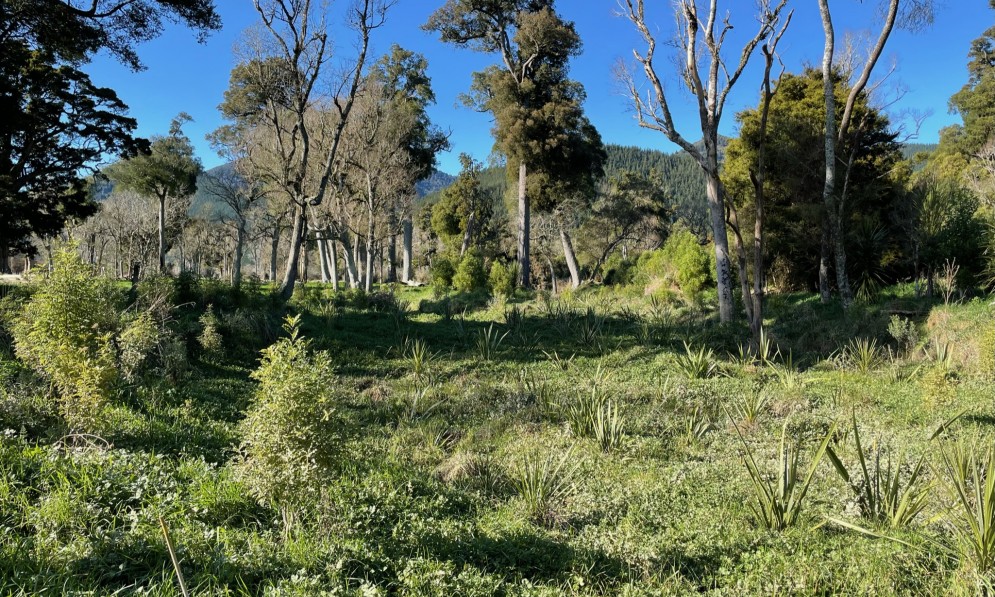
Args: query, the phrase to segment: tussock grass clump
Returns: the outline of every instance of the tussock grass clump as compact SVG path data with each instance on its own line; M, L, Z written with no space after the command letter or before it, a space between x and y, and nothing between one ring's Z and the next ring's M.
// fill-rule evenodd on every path
M761 471L747 442L738 426L734 426L743 446L745 463L753 488L749 506L757 523L769 530L780 531L794 525L798 522L816 471L836 430L835 422L831 427L812 456L807 471L803 472L799 460L801 449L801 441L788 442L788 422L785 421L781 435L778 465L771 481L770 476Z
M571 466L572 450L559 457L552 451L545 454L535 453L525 456L515 472L512 482L524 504L529 517L534 522L547 525L555 521L555 508L574 491L573 478L577 465Z
M696 350L692 348L690 343L684 341L684 354L678 354L676 357L676 364L678 369L689 379L703 379L711 377L717 372L717 364L715 361L715 356L712 350L703 346Z
M925 480L925 453L908 468L904 455L900 453L894 460L877 441L867 447L863 445L854 411L851 421L851 431L858 466L854 472L845 465L833 446L827 448L826 453L835 470L852 490L862 517L870 521L887 525L891 530L907 526L926 509L932 485Z

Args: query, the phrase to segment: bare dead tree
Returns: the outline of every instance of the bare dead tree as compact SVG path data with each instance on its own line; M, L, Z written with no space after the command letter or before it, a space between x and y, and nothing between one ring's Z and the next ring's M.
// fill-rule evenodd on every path
M718 149L718 129L729 93L741 76L756 47L773 31L787 0L781 0L774 5L770 0L761 0L759 4L759 26L757 32L742 48L737 63L730 69L721 53L727 35L733 28L728 16L720 21L718 17L718 0L710 0L708 11L703 21L695 0L675 0L674 5L679 26L678 43L683 55L681 77L697 101L702 139L702 148L690 142L676 129L665 87L654 63L657 41L646 20L644 0L619 0L625 15L637 28L647 45L645 52L633 51L634 56L651 87L644 97L631 72L620 71L633 102L638 122L641 127L659 131L693 157L705 173L708 205L715 248L720 320L727 323L733 319L734 301L723 191L719 176Z
M310 0L254 0L254 5L271 40L267 54L252 62L261 71L273 68L267 58L276 58L283 66L281 88L266 99L263 120L274 136L272 147L276 155L277 170L268 182L283 192L291 205L293 223L286 266L279 293L289 299L297 279L303 243L308 232L307 220L308 206L319 205L327 194L340 139L360 90L370 46L371 34L385 23L387 10L394 4L394 0L356 0L349 10L349 26L359 35L357 55L345 68L345 72L333 86L330 102L338 116L335 132L323 155L314 153L310 114L316 102L329 99L321 96L320 85L327 83L332 55L325 13ZM264 81L272 77L272 72L258 72L258 77ZM317 183L307 185L309 177Z
M747 265L748 257L739 223L737 210L733 201L727 203L729 228L733 231L738 257L739 276L742 287L743 302L755 348L759 348L762 332L766 281L765 277L764 242L765 207L766 145L770 106L777 92L777 88L773 86L771 74L777 55L777 46L790 23L794 11L788 13L782 28L772 31L769 41L761 48L765 61L758 139L757 159L756 164L750 167L749 175L754 191L755 214L752 251L753 261L753 272L752 287ZM778 80L785 70L782 64Z

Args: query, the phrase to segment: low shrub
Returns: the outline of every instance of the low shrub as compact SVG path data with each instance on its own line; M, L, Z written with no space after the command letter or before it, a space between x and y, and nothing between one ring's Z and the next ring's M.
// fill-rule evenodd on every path
M438 290L449 290L453 285L453 279L456 273L454 266L448 259L441 257L437 257L432 264L431 270L432 284Z
M485 289L487 285L487 276L484 269L482 257L474 251L469 251L463 257L452 279L452 288L458 292L465 293L471 293L478 290Z
M292 526L297 509L304 503L315 501L323 479L331 468L339 437L339 423L335 415L335 390L340 384L334 373L331 358L327 352L312 350L310 341L300 335L300 319L287 317L285 328L288 335L263 351L261 364L251 375L260 384L241 427L243 458L238 465L239 477L260 502L278 508L282 513L285 532Z
M492 264L489 275L489 285L492 293L497 296L505 297L509 297L514 293L515 287L515 268L506 266L502 261L495 260Z

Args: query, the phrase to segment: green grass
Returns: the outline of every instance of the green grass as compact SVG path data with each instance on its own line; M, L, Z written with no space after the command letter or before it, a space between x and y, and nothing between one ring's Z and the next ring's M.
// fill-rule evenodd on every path
M266 342L255 332L221 356L193 357L189 372L176 382L153 380L127 390L109 413L108 449L59 446L58 424L43 410L45 388L1 351L0 374L18 381L0 386L0 595L57 592L179 595L158 517L167 524L186 584L193 594L374 594L441 595L926 594L971 592L991 561L987 526L972 545L970 517L990 506L987 452L971 461L937 452L935 441L992 442L994 419L990 373L973 357L992 314L985 300L944 308L888 288L876 304L859 303L847 312L803 294L770 296L765 338L781 352L778 364L729 357L749 338L745 324L719 325L710 311L668 305L604 289L585 289L554 300L522 296L490 305L471 297L436 297L427 289L397 289L406 311L387 305L372 311L365 297L338 298L319 288L290 305L302 314L302 333L332 354L343 400L336 408L346 427L335 470L285 538L277 510L254 502L238 474L238 428L256 387L249 377ZM907 480L922 453L926 463L914 472L919 487L935 486L914 516L893 529L884 517L867 516L861 495L887 502L889 483ZM895 311L910 314L926 346L950 344L955 352L939 364L916 349L887 366L909 374L888 376L881 361L889 345L888 320ZM858 466L870 466L867 437L909 458L892 470L881 460L880 486L864 494ZM781 524L765 524L752 508L760 487L782 499ZM875 348L875 361L840 364L840 346L861 352L858 338ZM785 463L794 467L795 493L812 475L804 495L778 490ZM843 479L827 458L817 462L822 442L850 471ZM967 412L932 441L933 430L963 410ZM896 541L878 539L829 520L869 529ZM201 305L182 316L196 322ZM239 305L215 308L220 318Z

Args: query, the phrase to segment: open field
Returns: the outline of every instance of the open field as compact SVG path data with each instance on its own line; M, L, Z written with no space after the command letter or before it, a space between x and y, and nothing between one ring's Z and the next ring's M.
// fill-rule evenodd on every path
M296 508L290 527L277 508L254 500L238 467L243 418L254 399L259 350L276 339L283 313L263 298L241 297L208 284L175 316L191 351L189 369L174 381L160 378L125 388L106 413L102 437L59 441L61 430L39 382L9 353L0 359L0 528L0 593L180 594L159 520L167 526L186 584L196 594L409 594L414 595L689 594L970 594L985 581L956 539L957 499L943 461L959 446L992 446L993 308L983 299L949 307L912 297L910 288L889 288L871 304L857 303L848 313L808 295L771 296L766 360L739 356L746 329L720 326L702 309L661 305L642 296L592 289L558 298L520 296L507 302L465 297L434 298L428 289L397 289L397 295L349 293L331 297L318 288L297 293L289 310L301 314L300 334L330 354L334 369L334 462ZM852 416L865 451L881 446L881 467L894 466L904 486L921 455L926 455L916 488L923 491L922 510L894 529L884 519L868 520L856 495L825 456L817 465L796 520L771 531L754 510L756 489L744 461L753 458L760 476L777 486L781 434L801 442L798 474L802 479L828 431L828 449L858 478ZM211 302L224 347L210 351L198 344L204 307ZM918 337L903 350L887 331L894 312L911 320ZM873 351L857 339L876 340Z

